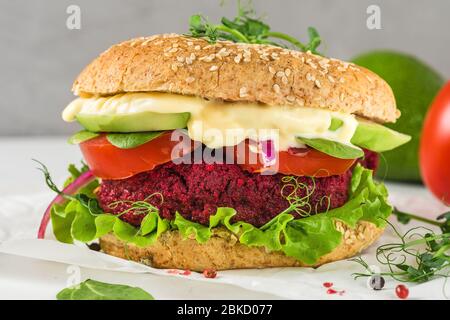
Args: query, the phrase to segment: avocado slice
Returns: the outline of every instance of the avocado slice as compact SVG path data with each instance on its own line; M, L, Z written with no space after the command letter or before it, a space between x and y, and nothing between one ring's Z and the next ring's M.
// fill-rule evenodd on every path
M377 152L382 152L394 149L395 148L406 143L411 140L411 137L388 128L382 125L374 123L359 119L358 122L358 126L351 140L351 143L357 146L371 150Z
M159 131L185 128L190 117L190 112L178 113L171 113L141 112L137 113L129 114L116 114L112 115L104 114L99 115L79 113L76 117L77 121L86 129L92 132L132 132Z

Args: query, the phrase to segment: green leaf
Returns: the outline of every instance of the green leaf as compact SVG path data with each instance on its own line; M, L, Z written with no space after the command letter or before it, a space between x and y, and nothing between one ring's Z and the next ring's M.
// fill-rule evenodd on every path
M309 50L313 53L317 54L317 48L321 43L321 38L318 32L315 28L311 27L308 27L309 42L306 46L307 50Z
M78 132L73 135L68 139L68 143L73 144L79 144L88 140L98 137L100 135L97 133L92 132L85 130L83 130Z
M90 169L89 168L86 164L82 162L82 166L79 170L74 164L70 164L67 169L70 173L70 177L65 180L64 184L64 188L66 187L75 180L82 174L88 171ZM92 183L85 187L86 189L90 186L94 186L95 184L95 189L98 185L98 181L93 181Z
M95 236L96 239L101 237L107 234L113 230L115 224L118 219L116 216L107 214L101 214L95 218L96 235Z
M323 214L319 214L305 219L299 219L291 222L284 231L284 235L285 243L282 248L282 251L288 256L294 257L298 260L308 264L313 264L322 256L334 250L341 242L342 238L342 234L336 230L334 220Z
M79 284L69 288L64 289L57 294L57 299L60 300L154 300L153 296L148 293L141 288L124 285L112 284L101 282L89 279Z
M263 246L270 250L280 250L284 247L281 241L281 236L282 232L286 229L287 224L295 218L289 214L280 214L259 229L254 227L244 232L240 238L240 242L249 246Z
M184 218L176 211L174 222L173 223L177 228L183 237L184 238L188 238L192 237L196 239L200 243L205 243L211 236L211 231L209 227L200 224L195 222L190 221Z
M124 149L128 149L135 148L148 142L160 136L164 132L160 131L154 131L150 132L128 133L108 133L106 137L109 142L113 145L119 148Z
M141 235L143 235L144 236L149 234L155 230L156 227L157 229L158 217L158 216L159 215L150 213L146 215L141 222L140 231Z
M332 118L331 121L331 122L330 126L328 130L332 131L336 131L338 129L342 126L344 122L340 119L336 118Z
M359 158L364 156L364 152L360 148L356 147L349 146L338 142L324 139L320 138L305 138L300 136L296 138L301 142L312 148L334 157L342 159L354 159Z
M62 206L55 204L52 208L50 214L53 232L57 240L64 243L69 243L69 244L73 243L73 238L71 234L71 226L75 217L75 212L71 211L66 212Z
M95 239L96 234L95 217L90 213L88 209L79 203L77 207L77 211L71 227L71 234L74 239L84 242L89 242Z

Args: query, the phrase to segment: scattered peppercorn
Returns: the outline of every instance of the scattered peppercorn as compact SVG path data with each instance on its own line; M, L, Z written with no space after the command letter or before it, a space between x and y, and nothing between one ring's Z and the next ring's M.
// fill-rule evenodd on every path
M100 251L101 249L100 244L98 243L90 243L92 244L87 244L88 248L91 250L96 251Z
M216 270L212 269L205 269L203 272L203 276L206 278L216 278L217 274Z
M380 290L384 287L385 283L385 279L382 276L378 275L372 275L369 280L369 284L372 289L376 290Z
M405 299L407 298L409 294L409 290L405 285L401 284L402 285L397 285L396 289L395 290L397 296L401 299Z

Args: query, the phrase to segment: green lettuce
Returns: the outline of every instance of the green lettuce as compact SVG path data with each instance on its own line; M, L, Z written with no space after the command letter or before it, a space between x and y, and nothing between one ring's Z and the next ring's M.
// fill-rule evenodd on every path
M243 221L231 222L236 213L233 208L223 207L218 208L215 214L211 215L208 226L187 220L177 212L174 220L170 221L160 217L157 210L149 210L139 227L135 227L123 221L117 216L101 212L96 205L88 206L84 205L77 200L72 200L64 205L55 205L52 210L52 222L55 235L60 242L73 243L74 241L89 242L109 233L113 233L118 239L143 247L153 244L162 233L168 230L178 230L183 237L194 239L200 243L205 243L213 236L214 228L221 227L226 228L238 238L240 243L249 246L264 247L270 251L279 251L304 263L313 264L321 257L335 249L342 242L342 235L336 228L336 221L340 221L353 229L359 221L368 221L382 228L393 209L387 201L387 191L384 185L373 180L372 171L359 165L354 168L349 190L349 201L341 207L300 219L295 219L290 213L289 209L281 213L261 227L256 227ZM85 195L93 197L92 188L88 188Z

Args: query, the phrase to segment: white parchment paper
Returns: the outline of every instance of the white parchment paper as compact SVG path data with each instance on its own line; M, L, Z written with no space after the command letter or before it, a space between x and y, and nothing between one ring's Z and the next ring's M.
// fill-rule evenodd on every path
M70 245L56 242L49 231L46 240L37 240L36 235L41 216L52 197L49 193L30 196L16 196L0 197L0 252L32 258L103 270L145 274L150 273L164 276L188 278L194 281L211 281L229 284L251 290L270 293L287 299L396 299L394 288L398 283L392 280L387 280L384 290L375 291L367 287L367 278L353 279L352 272L362 272L363 268L354 262L342 261L331 263L316 269L308 268L282 268L221 271L215 279L207 279L201 274L193 272L189 274L182 271L154 269L150 267L90 250L85 245ZM432 218L449 209L432 197L423 187L407 185L391 184L388 186L392 203L402 210L424 215ZM446 285L444 279L437 279L426 283L417 285L409 285L411 299L443 299L450 295L450 285ZM368 262L376 265L374 253L377 246L383 243L398 240L388 228L383 237L361 256ZM328 294L324 282L333 283L332 288L338 293ZM405 226L399 226L399 230L406 230L416 224Z

